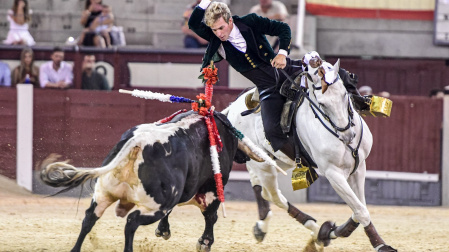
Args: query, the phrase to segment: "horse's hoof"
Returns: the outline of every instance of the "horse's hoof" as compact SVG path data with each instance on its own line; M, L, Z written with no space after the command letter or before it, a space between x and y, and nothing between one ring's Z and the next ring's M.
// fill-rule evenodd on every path
M266 232L263 232L259 227L257 222L253 229L253 233L255 238L258 242L262 242L263 241L266 234Z
M331 232L336 228L335 223L330 221L325 221L320 228L318 235L318 243L323 245L325 247L329 245L331 240L330 235Z
M197 243L196 248L198 252L210 252L211 250L211 245L209 245L210 241L206 239L199 238L199 239Z
M171 235L170 231L162 232L158 229L155 230L155 235L158 237L162 237L163 239L168 240L171 236Z
M397 250L388 245L384 244L379 247L375 249L377 250L375 251L380 252L397 252Z

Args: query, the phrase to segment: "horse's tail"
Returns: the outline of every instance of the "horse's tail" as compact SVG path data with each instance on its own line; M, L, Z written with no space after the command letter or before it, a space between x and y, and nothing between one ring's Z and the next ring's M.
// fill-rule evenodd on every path
M83 184L90 179L94 179L120 166L120 162L128 156L131 155L136 156L140 148L138 142L135 137L131 137L116 154L115 156L108 164L101 167L93 168L77 168L69 164L69 160L55 162L61 155L51 154L40 164L41 172L40 176L42 181L46 184L53 187L67 187L53 195L56 195L62 193Z

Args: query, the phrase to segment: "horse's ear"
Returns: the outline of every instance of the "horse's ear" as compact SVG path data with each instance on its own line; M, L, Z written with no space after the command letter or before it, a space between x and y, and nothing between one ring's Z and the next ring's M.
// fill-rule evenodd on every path
M340 64L340 60L339 58L335 64L334 63L333 69L337 74L339 72Z

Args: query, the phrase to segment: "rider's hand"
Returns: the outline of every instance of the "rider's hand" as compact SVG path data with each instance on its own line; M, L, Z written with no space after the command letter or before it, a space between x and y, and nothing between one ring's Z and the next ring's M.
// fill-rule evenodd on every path
M279 55L276 55L274 59L271 61L271 65L276 68L281 68L281 69L285 68L286 64L286 56L282 54L277 54Z

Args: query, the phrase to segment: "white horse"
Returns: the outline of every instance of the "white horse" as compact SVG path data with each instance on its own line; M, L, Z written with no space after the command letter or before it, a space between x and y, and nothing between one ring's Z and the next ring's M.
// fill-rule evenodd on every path
M334 223L327 221L320 227L312 217L302 212L287 201L278 188L276 169L266 163L261 163L251 160L246 163L251 179L251 183L256 193L261 190L262 199L258 199L260 219L254 228L254 233L258 241L262 241L267 231L269 220L272 214L267 203L263 199L270 201L286 211L294 218L312 231L312 237L319 245L329 246L330 240L339 237L348 237L361 223L372 245L376 251L397 251L384 242L375 229L366 206L364 187L365 183L366 165L365 160L369 155L373 142L372 135L366 123L355 111L342 81L338 75L339 61L333 66L325 61L319 68L314 69L308 65L309 82L307 86L308 94L303 103L298 109L294 119L299 138L307 151L317 166L318 174L327 178L334 189L354 212L347 222L337 227ZM260 113L251 114L243 117L240 113L246 110L245 99L246 95L254 90L250 90L239 98L222 112L228 116L232 124L246 136L276 158L277 164L285 170L295 168L295 163L280 151L274 152L265 137Z

